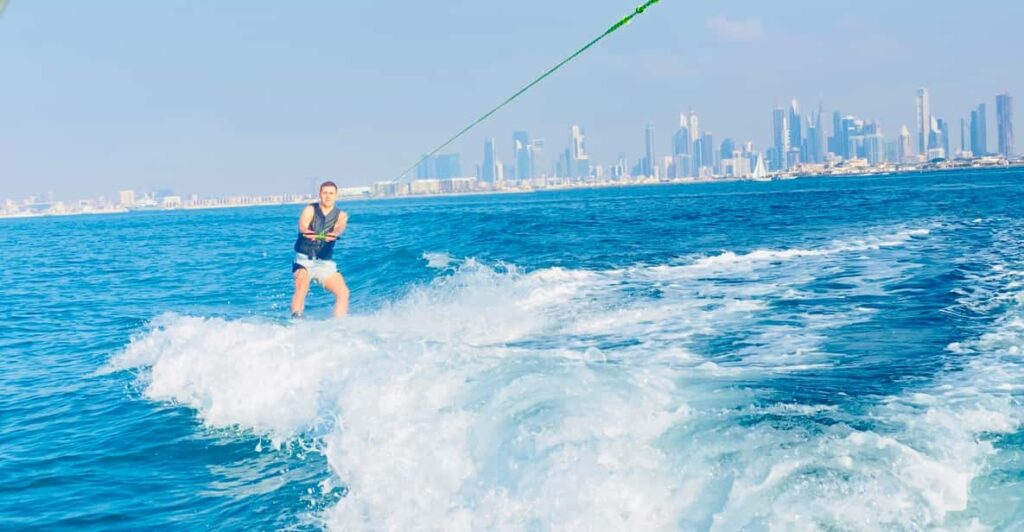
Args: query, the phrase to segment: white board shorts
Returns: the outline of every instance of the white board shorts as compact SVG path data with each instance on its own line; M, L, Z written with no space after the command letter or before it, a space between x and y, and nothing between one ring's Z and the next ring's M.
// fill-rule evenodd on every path
M336 263L332 260L311 259L308 255L297 253L294 260L292 269L293 273L299 269L306 269L312 280L322 284L332 275L338 272Z

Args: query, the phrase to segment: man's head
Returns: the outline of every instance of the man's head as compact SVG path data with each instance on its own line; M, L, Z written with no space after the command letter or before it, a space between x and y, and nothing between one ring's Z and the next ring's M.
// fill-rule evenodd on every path
M338 190L336 184L331 181L326 181L320 185L319 194L320 202L323 207L327 207L329 208L333 206L336 200Z

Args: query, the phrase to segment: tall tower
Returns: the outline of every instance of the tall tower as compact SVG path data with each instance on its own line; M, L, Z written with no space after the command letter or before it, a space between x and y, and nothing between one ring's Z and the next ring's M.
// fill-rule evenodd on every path
M828 138L827 151L839 155L841 154L842 150L840 149L842 128L841 121L841 113L838 111L834 111L832 117L832 136Z
M899 136L898 151L900 162L904 162L912 155L911 144L911 135L907 126L903 125Z
M481 179L485 182L494 184L496 175L495 154L495 142L494 138L485 139L483 160L481 172Z
M943 119L936 119L937 140L935 148L942 148L944 157L948 159L951 158L950 151L950 145L949 124Z
M962 117L960 120L960 152L963 153L969 150L968 140L967 133L968 129L967 128L966 122Z
M918 142L918 152L923 155L927 156L928 150L932 147L929 142L930 135L932 130L931 125L932 123L929 94L927 89L923 87L918 89L917 94L917 120Z
M691 108L689 116L689 125L690 137L691 143L696 141L700 138L699 134L698 123L698 118L694 111Z
M581 126L573 125L571 129L571 140L567 155L568 172L571 177L580 178L585 178L589 177L591 169L589 159L585 151L584 136Z
M571 128L571 138L570 151L572 160L579 160L585 157L584 135L583 135L581 127L577 125L573 125Z
M987 132L986 105L983 103L978 105L977 109L971 112L969 128L970 134L970 149L975 157L980 157L988 154L987 141Z
M656 165L654 147L654 124L648 123L645 127L645 155L642 164L642 174L649 177L654 175L654 166Z
M802 121L798 101L794 98L791 102L788 116L789 138L790 149L802 149L803 145L803 140ZM806 154L801 153L802 159L806 158Z
M529 146L530 142L528 133L524 131L515 131L513 134L513 156L516 164L515 171L515 175L516 179L530 179L532 176L532 163L529 150Z
M702 135L701 142L701 161L702 167L710 168L710 172L714 172L716 165L714 154L713 134L709 131L707 131Z
M778 170L785 169L786 165L786 156L789 151L790 145L790 135L787 110L777 106L773 111L773 142L774 154L771 166L773 170Z
M532 177L536 177L546 178L548 172L546 160L544 152L545 140L543 139L534 139L528 146L532 168Z
M825 147L825 136L822 119L823 114L823 106L819 101L819 106L817 112L814 117L814 128L816 132L815 136L808 141L813 143L812 151L813 153L813 162L818 163L824 162L826 150Z
M680 124L679 128L673 137L673 156L683 155L687 155L691 153L691 147L692 141L688 126L688 120L686 114L680 114Z
M996 106L998 137L998 149L1000 154L1008 158L1014 156L1014 136L1012 124L1012 99L1009 94L1005 93L996 96Z

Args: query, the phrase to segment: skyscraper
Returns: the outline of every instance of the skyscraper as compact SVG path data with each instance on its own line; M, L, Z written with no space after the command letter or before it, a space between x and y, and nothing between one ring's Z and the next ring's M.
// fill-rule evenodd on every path
M683 155L687 155L691 153L691 148L692 140L690 137L687 115L680 113L680 125L678 130L673 136L673 156Z
M851 159L865 157L864 146L865 135L867 134L864 121L853 116L847 115L841 119L842 140L844 144L841 148L841 155L847 159Z
M693 176L698 177L700 174L700 170L704 165L703 156L704 152L703 147L703 138L699 138L694 141L694 148L691 162L693 170Z
M515 171L515 175L516 179L530 179L532 176L532 162L530 157L529 148L530 141L528 132L523 131L515 131L513 134L513 156L516 164Z
M812 111L811 115L808 119L806 133L801 151L805 155L801 158L807 162L820 163L825 160L825 139L822 121L823 111L820 104L817 111Z
M864 158L872 165L876 165L885 160L885 142L879 123L876 121L865 125L862 131L863 133L862 149Z
M532 177L547 177L548 172L547 163L544 152L545 140L543 139L534 139L528 146L532 168Z
M1012 99L1009 94L1005 93L996 96L996 106L998 137L998 148L1001 155L1008 158L1014 156L1014 136L1012 124Z
M481 180L488 183L494 183L496 176L495 142L494 138L485 139L483 161L481 171Z
M966 135L967 127L964 119L962 117L960 120L960 151L963 152L967 151L969 148Z
M715 167L715 163L713 137L711 131L707 131L702 135L701 142L701 160L702 168L707 168L711 170L701 173L712 173Z
M938 141L935 146L937 148L942 148L944 158L950 158L950 144L949 139L950 137L948 123L943 119L936 119L937 131L937 135Z
M650 123L645 126L645 154L642 163L642 174L646 176L653 176L656 163L654 149L654 125Z
M736 150L736 145L734 140L730 138L727 138L722 141L720 149L720 156L722 160L734 158L733 157Z
M691 142L696 142L700 138L699 134L698 123L698 118L694 111L691 108L689 119L689 126Z
M927 156L928 150L932 147L929 142L932 130L931 125L932 122L931 117L930 100L928 90L922 87L917 90L917 110L918 146L918 152L923 155Z
M416 171L417 179L431 179L436 178L436 156L429 156L425 153L417 165Z
M457 177L461 177L461 171L460 158L459 154L438 154L435 161L436 167L436 173L435 177L438 179L449 179Z
M798 149L802 151L804 138L802 128L802 120L798 101L794 98L791 102L788 116L789 138L789 144L791 149ZM806 156L801 153L801 160L806 160Z
M683 177L692 175L691 173L692 165L691 161L692 143L688 125L690 123L686 114L680 113L680 124L679 128L673 136L672 143L673 162L674 174L670 177Z
M986 105L983 103L978 105L977 109L971 112L970 123L970 149L975 157L986 156L988 152L987 143L987 134Z
M574 124L571 128L570 151L572 160L578 160L586 156L584 142L584 135L580 126Z
M905 162L912 156L911 143L911 135L907 126L903 125L899 136L898 147L899 162Z
M785 169L786 165L786 159L790 146L790 135L787 110L777 106L773 111L773 141L774 155L770 163L771 167L770 170L775 171Z
M838 111L834 111L832 117L832 135L828 140L828 151L837 155L842 155L842 151L841 146L845 146L845 142L841 142L842 133L841 118L841 113Z

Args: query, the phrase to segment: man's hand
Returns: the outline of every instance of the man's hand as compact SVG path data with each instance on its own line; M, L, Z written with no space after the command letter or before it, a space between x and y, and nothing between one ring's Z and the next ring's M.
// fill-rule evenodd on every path
M305 231L307 232L303 232L303 237L311 241L315 241L319 239L320 235L314 232L310 231Z

